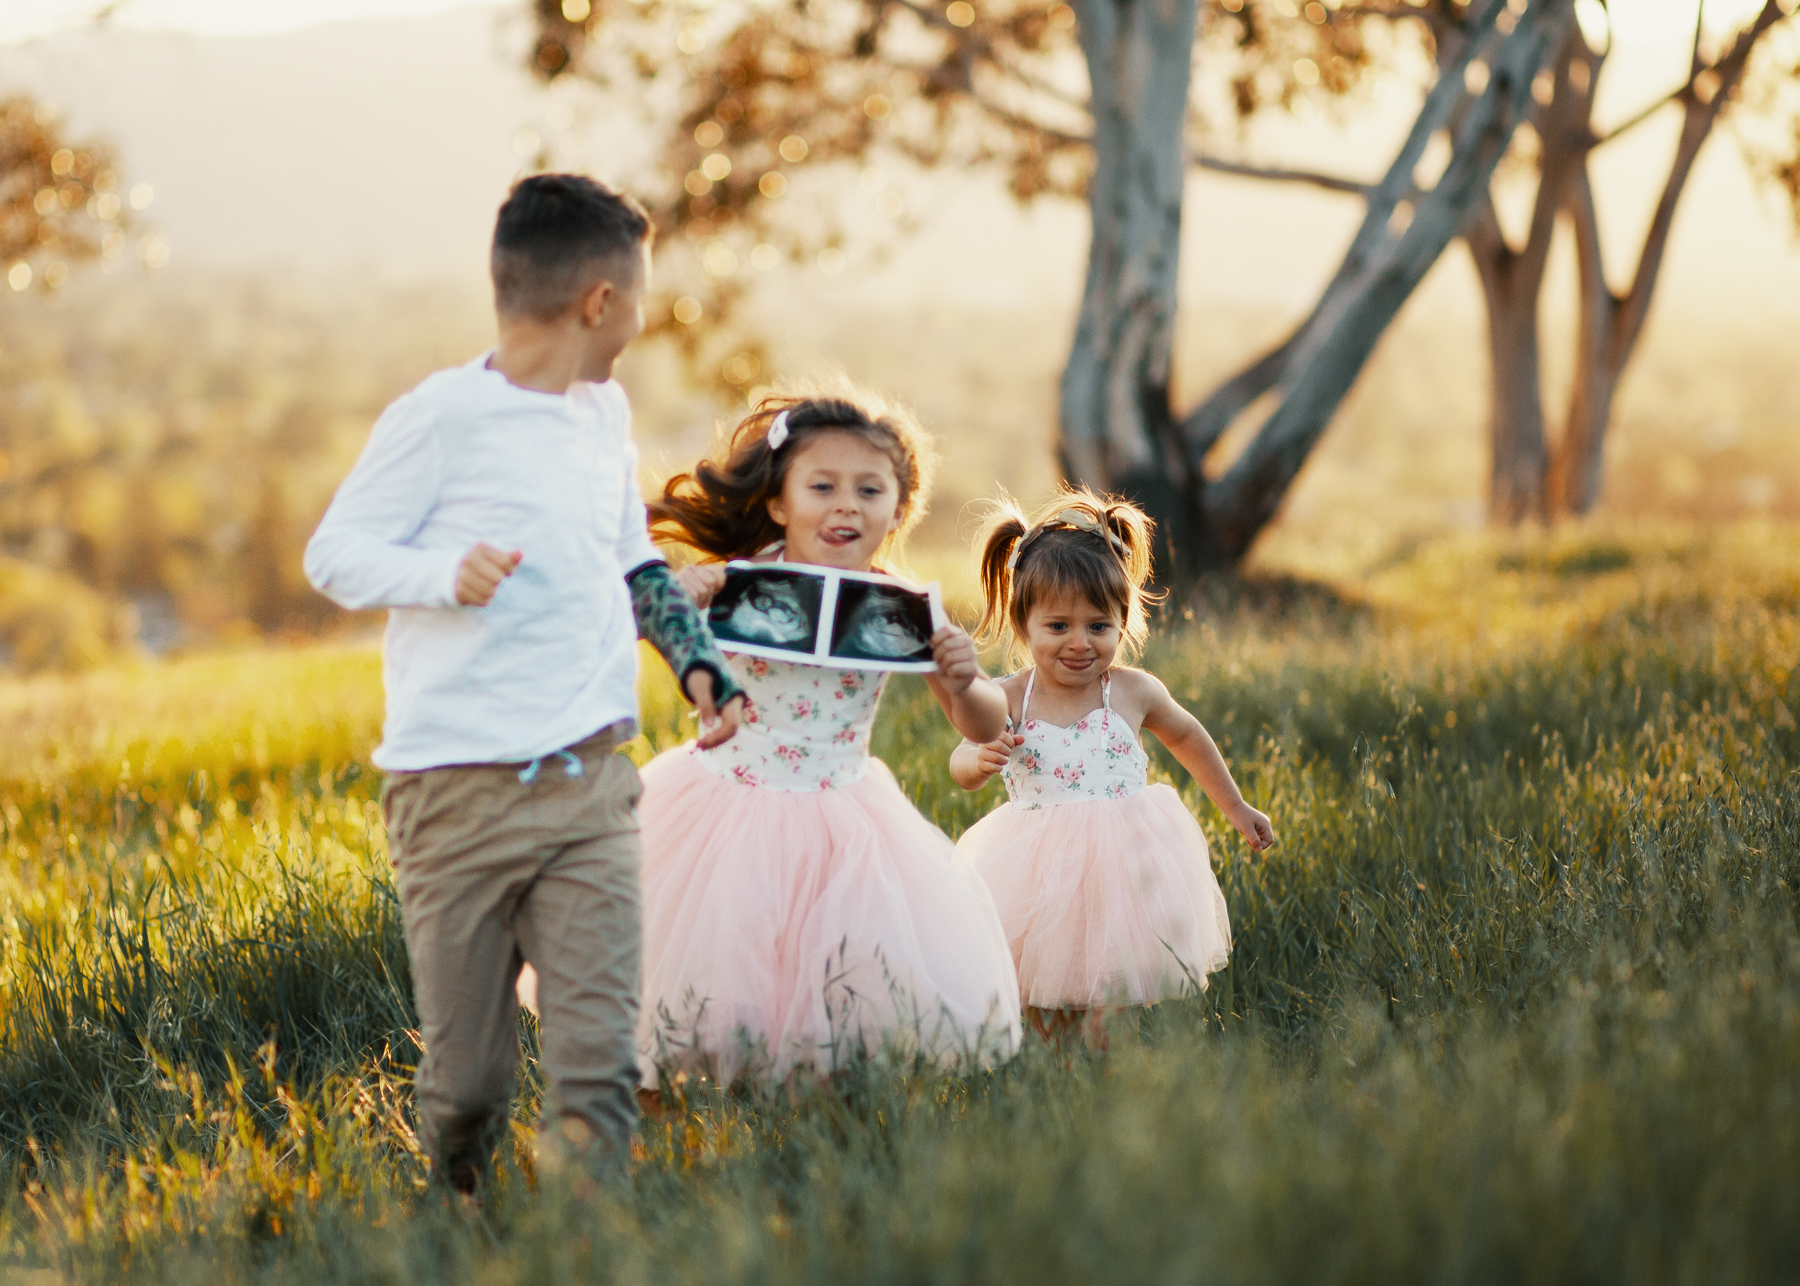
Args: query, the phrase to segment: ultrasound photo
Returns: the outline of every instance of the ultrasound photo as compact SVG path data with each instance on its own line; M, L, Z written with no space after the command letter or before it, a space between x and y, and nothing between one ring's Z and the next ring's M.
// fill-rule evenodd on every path
M920 588L888 576L782 563L763 564L735 561L726 565L726 583L712 601L707 617L714 636L725 650L742 654L847 668L925 672L935 668L929 640L943 614L936 584Z
M764 649L810 657L815 652L825 583L823 575L736 564L728 569L726 584L713 599L709 612L709 623L715 638L729 650L736 644L767 654Z
M929 640L934 631L932 606L928 592L909 589L896 584L844 578L840 581L833 621L830 654L834 660L866 662L931 664L932 654Z

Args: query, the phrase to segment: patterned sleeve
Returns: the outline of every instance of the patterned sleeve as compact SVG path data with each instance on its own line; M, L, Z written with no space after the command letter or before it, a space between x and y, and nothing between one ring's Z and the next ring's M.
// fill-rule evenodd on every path
M651 643L679 678L684 697L688 676L697 669L712 674L716 706L742 693L712 635L705 616L679 584L665 562L645 562L626 574L640 637Z

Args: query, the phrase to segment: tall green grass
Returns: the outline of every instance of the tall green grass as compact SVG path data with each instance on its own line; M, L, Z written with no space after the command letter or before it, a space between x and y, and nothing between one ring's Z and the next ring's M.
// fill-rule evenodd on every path
M1800 734L1796 730L1800 540L1763 532L1615 535L1425 547L1353 585L1242 585L1171 611L1147 661L1218 735L1247 793L1274 816L1282 842L1261 859L1209 823L1236 937L1232 963L1199 998L1114 1018L1109 1049L1032 1047L995 1073L958 1076L879 1060L768 1096L697 1085L666 1119L646 1124L630 1191L531 1172L535 1081L521 1082L517 1147L484 1214L472 1216L429 1193L408 1121L408 1075L416 1054L404 957L369 771L341 748L345 728L372 729L379 702L365 657L304 654L242 659L229 683L176 667L133 679L148 692L204 686L215 732L193 737L163 699L75 686L37 689L39 742L14 747L4 789L7 917L0 958L0 1165L11 1183L2 1235L11 1258L94 1280L454 1281L1777 1281L1800 1262ZM943 769L953 737L921 684L895 682L876 744L919 806L954 835L999 799L955 791ZM645 754L681 735L674 697L659 679L647 689ZM273 716L302 673L316 716ZM1195 789L1160 757L1156 765L1215 823Z

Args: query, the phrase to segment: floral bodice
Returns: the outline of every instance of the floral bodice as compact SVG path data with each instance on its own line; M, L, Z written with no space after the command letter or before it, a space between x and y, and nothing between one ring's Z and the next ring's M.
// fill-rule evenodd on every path
M845 786L861 779L867 768L871 732L885 677L882 672L841 669L727 653L727 658L747 697L743 721L735 737L714 749L694 751L704 765L717 774L748 785L787 791L819 791Z
M1066 727L1029 718L1029 708L1036 670L1028 679L1018 722L1011 730L1023 737L1023 743L1015 749L1003 775L1010 800L1019 808L1031 809L1087 800L1129 798L1146 788L1149 762L1141 743L1121 718L1117 724L1110 706L1110 675L1101 678L1102 706Z

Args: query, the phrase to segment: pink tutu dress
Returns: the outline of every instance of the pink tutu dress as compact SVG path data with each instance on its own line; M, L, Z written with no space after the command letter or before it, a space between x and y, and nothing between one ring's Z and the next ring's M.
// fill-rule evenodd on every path
M1172 786L1147 782L1148 758L1137 737L1110 709L1110 677L1102 677L1102 707L1066 728L1027 717L1036 670L1028 680L1016 732L1023 737L1003 774L1010 799L967 831L958 846L991 888L1018 972L1024 1005L1047 1009L1149 1004L1194 990L1228 961L1231 938L1227 910L1201 829Z
M712 751L685 745L659 755L643 771L643 995L637 1042L643 1083L656 1088L664 1071L703 1072L725 1085L741 1077L778 1082L800 1065L828 1072L858 1046L874 1052L886 1044L945 1063L988 1064L1013 1052L1020 1034L1017 981L1004 933L986 885L940 830L919 814L868 746L884 675L733 655L730 663L750 699L735 738Z

